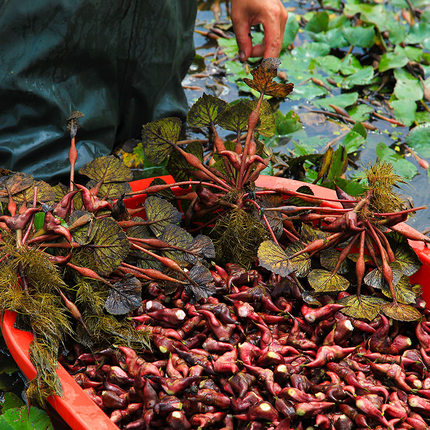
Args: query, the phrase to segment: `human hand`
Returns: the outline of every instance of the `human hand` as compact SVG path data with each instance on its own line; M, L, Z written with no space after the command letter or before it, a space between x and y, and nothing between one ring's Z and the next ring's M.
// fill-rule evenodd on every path
M288 13L280 0L231 0L231 15L239 49L239 56L241 61L245 61L250 57L278 57L281 50ZM250 34L251 25L262 24L264 29L264 36L263 43L259 44L253 46Z

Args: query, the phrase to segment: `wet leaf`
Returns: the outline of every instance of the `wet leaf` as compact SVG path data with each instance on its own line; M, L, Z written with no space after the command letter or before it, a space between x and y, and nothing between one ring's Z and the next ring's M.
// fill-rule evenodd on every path
M332 248L331 248L320 251L320 262L323 267L331 272L333 271L338 261L340 254L340 252ZM337 271L337 273L341 275L349 272L348 263L346 258L340 265Z
M269 240L261 243L258 250L259 265L274 273L284 277L297 270L300 274L306 272L308 265L307 260L310 264L309 256L306 253L292 259L290 259L290 255L294 254L299 248L300 244L292 244L284 251L280 246Z
M275 119L271 105L265 100L263 100L260 107L259 114L259 119L257 125L255 129L258 133L265 137L269 137L273 136L276 130L276 126ZM257 101L252 101L250 104L253 110L257 106Z
M131 188L128 182L110 182L108 183L104 183L100 186L98 194L97 194L99 198L106 200L111 199L117 199L126 194L131 192ZM86 185L89 189L97 185L97 181L91 179Z
M112 271L116 269L125 258L129 252L130 244L124 231L113 218L107 217L96 221L95 232L93 240L94 248L93 247L94 258L97 265L95 269L100 275L109 275Z
M153 233L158 237L163 231L166 226L171 223L174 224L179 224L182 218L182 214L170 203L167 201L154 196L149 196L145 201L144 205L146 213L147 220L150 222L149 226Z
M215 258L215 249L214 245L210 237L200 234L194 238L189 250L199 256L207 259L211 259Z
M394 288L396 298L399 303L410 304L415 303L417 295L412 289L412 285L410 284L408 276L402 276L400 280ZM392 299L392 296L390 290L387 285L384 285L382 289L382 293L387 297Z
M381 289L386 283L382 273L378 268L376 268L369 272L368 272L364 278L364 282L365 284L377 289ZM397 285L403 275L402 270L400 266L397 262L394 262L389 264L392 270L393 274L393 279L392 281L394 286Z
M199 264L192 267L188 273L189 277L194 281L194 284L192 283L185 285L185 291L190 297L191 302L194 303L199 301L204 298L212 296L215 292L215 288L213 279L211 274L209 270L204 266Z
M394 251L395 258L397 263L399 264L403 274L407 276L411 276L419 270L422 264L413 249L409 246L407 239L403 235L396 233L390 233L388 236L391 246Z
M419 320L422 316L421 312L418 309L408 304L397 303L399 304L391 303L386 303L381 306L381 310L386 316L399 321L415 321Z
M279 239L283 232L283 220L281 212L275 211L268 211L264 212L265 216L277 239ZM258 203L263 209L266 208L281 206L282 202L282 197L278 196L270 196L270 195L263 198L258 199ZM258 219L259 217L256 210L253 213ZM264 222L262 219L261 221L263 224Z
M87 245L92 241L96 231L94 221L86 223L79 228L75 228L71 231L73 240L81 245ZM72 212L72 213L69 219L69 224L71 225L75 224L76 221L82 217L86 217L90 216L91 219L93 219L93 215L86 211L80 210L76 210Z
M111 154L110 156L104 156L97 158L86 165L79 170L79 173L88 177L96 182L127 182L132 180L133 176L131 170L123 164L121 160Z
M383 300L375 297L369 296L360 296L352 295L343 298L338 301L338 303L346 306L340 311L344 314L353 318L368 319L366 320L372 321L380 312L382 304L387 303Z
M227 106L218 118L218 124L223 128L227 130L233 131L236 133L242 133L247 130L248 126L248 118L252 110L250 101L246 100L240 100L237 102L233 102Z
M289 264L293 267L297 277L303 277L307 276L310 270L311 266L311 261L308 253L304 253L300 255L289 259ZM289 257L298 252L304 250L304 245L298 242L295 242L288 245L285 249L285 254Z
M19 172L8 176L4 176L0 177L0 195L1 201L7 202L8 198L8 192L12 195L16 194L23 191L27 189L33 185L34 181L33 177L29 175L24 173Z
M315 295L308 291L303 290L301 296L302 298L305 303L310 306L316 306L321 307L322 305L320 301L315 297Z
M169 117L146 124L142 127L142 142L144 149L144 153L148 160L154 165L161 164L168 156L172 150L173 146L178 140L180 135L182 124L180 118Z
M175 224L167 224L159 237L159 239L165 242L174 247L181 248L181 250L172 249L163 251L163 255L167 257L172 259L180 264L186 264L188 261L188 254L184 251L189 249L193 241L193 237L187 231Z
M203 94L194 104L189 111L187 117L187 121L189 126L199 128L206 127L217 123L218 116L222 114L223 110L227 107L227 103L224 101L214 96L206 94Z
M250 87L259 92L268 95L281 98L286 96L291 93L294 87L292 83L285 84L273 82L273 80L277 75L277 70L280 64L280 60L276 58L265 58L259 66L251 71L253 79L244 78L244 82Z
M154 195L154 196L166 199L170 201L176 201L176 197L171 188L166 188L166 189L152 195ZM157 185L163 185L167 183L163 180L164 179L159 178L155 178L150 184L150 186Z
M342 276L337 274L333 274L327 270L321 269L313 269L309 274L307 279L310 285L315 291L320 292L332 292L343 291L347 290L350 284L348 280Z
M142 285L140 281L134 276L127 274L119 281L114 284L110 290L109 295L105 303L105 308L108 313L115 315L124 315L136 309L141 305L142 299L141 293Z
M306 243L310 243L318 239L323 239L329 236L330 234L331 233L321 231L321 230L314 228L311 226L307 224L303 223L301 227L300 234L301 240L305 242Z
M131 227L126 230L127 234L127 236L132 237L139 238L141 239L153 237L153 235L148 225L137 225L132 227ZM137 222L145 222L144 218L138 217L134 217L130 220Z
M34 181L31 187L30 187L25 190L14 195L14 200L17 205L19 205L25 201L30 205L33 201L34 193L34 187L38 186L37 187L37 201L41 203L52 203L55 201L56 195L55 191L49 184L44 181Z

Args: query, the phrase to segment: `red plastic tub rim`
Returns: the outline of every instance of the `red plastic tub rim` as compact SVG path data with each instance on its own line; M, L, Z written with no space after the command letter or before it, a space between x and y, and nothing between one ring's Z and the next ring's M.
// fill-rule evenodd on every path
M56 396L49 397L48 401L70 427L74 430L88 430L92 429L103 430L118 430L118 428L109 418L83 391L68 372L59 364L57 372L62 384L64 394L62 397ZM36 371L29 358L28 350L33 337L31 333L14 328L16 316L14 312L6 311L1 323L2 332L8 348L20 369L30 379L34 378ZM430 303L430 288L426 288L430 275L430 249L421 242L409 241L423 265L418 272L411 277L411 282L420 284L422 288L422 295L425 301ZM269 176L260 176L256 183L258 187L282 191L287 189L296 190L305 183L289 179ZM306 183L320 198L336 198L335 191L316 185ZM133 191L139 191L148 187L154 178L148 178L129 183ZM146 197L143 193L126 200L127 207L136 208L142 205ZM174 183L172 176L162 176L161 179L168 183ZM415 230L406 224L401 224L402 229L407 230ZM177 188L174 193L184 193L183 189ZM326 202L326 206L337 206L333 203Z

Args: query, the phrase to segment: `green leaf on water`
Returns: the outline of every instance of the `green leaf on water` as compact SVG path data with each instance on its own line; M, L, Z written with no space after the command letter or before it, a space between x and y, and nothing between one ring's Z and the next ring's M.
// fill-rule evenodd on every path
M11 408L5 411L0 417L0 428L3 430L53 430L52 424L48 415L45 411L32 406L29 409L25 406L18 408Z
M417 108L416 102L414 100L403 99L399 100L395 100L391 102L394 111L395 117L397 120L406 126L410 126L414 122Z
M429 146L430 138L430 122L418 126L413 128L406 137L406 143L416 151L423 157L430 158L430 144Z
M387 302L383 300L375 297L369 296L362 296L352 295L343 298L338 301L338 303L346 306L340 311L344 314L353 318L367 319L367 320L371 321L380 313L381 305Z
M409 61L409 60L403 48L396 46L393 52L387 52L382 55L379 64L379 71L384 72L391 69L395 69L404 67Z
M388 162L393 165L394 173L406 179L412 179L418 172L416 166L407 160L403 158L400 154L398 154L392 149L385 144L381 142L377 145L376 154L379 160L384 162Z
M345 108L354 104L355 104L358 98L358 92L353 92L351 93L345 93L335 96L328 97L314 101L314 103L317 107L333 110L329 107L330 103L339 107Z
M396 69L394 72L396 83L394 90L394 95L399 99L404 99L412 101L421 100L423 97L423 90L422 85L418 78L415 77L403 69Z
M374 71L372 66L366 66L354 73L344 78L341 83L341 87L347 89L353 88L355 86L359 86L368 85L372 80L374 76Z
M190 109L187 116L187 121L190 127L195 127L200 128L209 126L217 123L217 118L223 111L227 107L227 103L217 97L207 94L203 94L194 104Z
M276 135L286 135L291 134L303 128L302 124L300 123L300 119L298 115L292 110L288 112L284 115L277 109L274 114L275 118L276 128Z
M415 321L419 320L422 316L421 312L417 309L411 305L407 304L397 303L399 304L391 303L386 303L381 306L382 311L386 316L395 320L402 321Z
M285 29L282 46L282 50L288 49L286 48L293 43L298 32L299 28L299 24L297 20L297 15L293 13L290 12L288 18Z
M146 213L147 219L150 222L149 227L157 237L161 235L165 227L170 223L175 224L179 224L182 218L182 215L172 204L165 200L154 196L149 196L145 201L144 205Z
M342 31L343 35L350 45L357 47L368 48L372 47L374 43L375 39L375 33L374 26L365 27L361 26L355 27L345 27Z
M169 155L173 149L173 145L178 141L182 126L182 121L178 118L171 117L169 118L165 118L143 125L142 130L142 142L145 155L152 164L161 164Z
M342 276L338 274L333 274L327 270L321 269L313 269L309 274L307 279L310 285L316 292L332 292L343 291L347 290L350 284L348 280Z
M324 11L322 12L318 12L314 13L312 17L308 22L305 27L305 30L315 33L325 32L328 28L329 17L328 12Z
M357 151L363 146L364 146L366 142L366 138L357 132L352 130L343 138L342 143L345 148L347 153L349 154L353 153Z

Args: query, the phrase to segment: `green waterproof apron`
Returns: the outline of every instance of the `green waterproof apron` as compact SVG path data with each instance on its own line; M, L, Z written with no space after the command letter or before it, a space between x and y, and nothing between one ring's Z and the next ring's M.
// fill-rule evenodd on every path
M0 167L27 172L42 180L58 178L68 173L69 138L64 123L74 109L84 113L77 136L78 168L96 157L110 153L116 144L133 137L139 137L142 124L163 116L184 114L187 102L180 84L193 57L193 30L196 13L196 0L0 0Z

